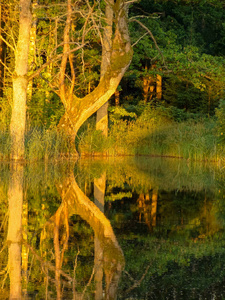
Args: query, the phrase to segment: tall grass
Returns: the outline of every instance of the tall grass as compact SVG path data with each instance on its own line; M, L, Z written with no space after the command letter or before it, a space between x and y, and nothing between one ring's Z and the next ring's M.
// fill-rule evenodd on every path
M25 159L29 161L40 160L52 160L50 159L57 160L63 158L73 158L76 154L76 150L74 144L72 144L69 138L59 133L56 128L48 130L34 128L27 133L25 137ZM10 136L8 131L0 131L0 160L8 160L10 157L10 151L11 147Z
M106 151L110 155L114 156L123 155L143 155L164 156L181 157L193 160L218 160L220 155L224 155L218 146L218 138L216 128L216 123L214 119L201 119L197 120L192 116L186 120L177 122L168 110L160 108L153 108L147 105L146 108L140 116L135 120L125 120L121 119L116 121L110 128L107 143L100 134L93 133L94 127L83 133L81 137L80 146L81 154L85 148L85 153L90 155L95 154L95 151L100 152Z
M68 137L58 132L56 128L52 128L47 130L35 128L29 132L26 136L26 142L25 140L26 148L25 146L26 151L25 155L27 160L43 160L67 158L71 158L76 156L76 151L75 146Z
M182 157L186 159L197 160L225 160L225 156L224 143L218 133L222 128L218 129L218 123L213 119L197 119L192 117L182 121L177 122L169 111L161 108L152 108L149 104L143 111L140 116L135 119L126 117L117 119L114 118L113 123L110 127L108 138L105 138L100 131L95 131L95 122L92 120L90 124L80 131L78 138L78 148L81 155L107 155L111 156L142 155L163 156ZM52 127L47 130L40 128L34 128L26 133L25 144L25 153L26 159L30 161L37 160L45 160L67 158L71 158L75 156L76 152L74 144L68 137L59 133L56 127ZM3 160L9 159L10 149L10 143L9 132L3 128L0 132L0 159Z

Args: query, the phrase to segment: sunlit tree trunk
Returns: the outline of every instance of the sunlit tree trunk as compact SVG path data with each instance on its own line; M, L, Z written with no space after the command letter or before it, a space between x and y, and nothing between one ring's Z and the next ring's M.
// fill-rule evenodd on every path
M64 33L64 54L62 60L59 79L60 93L60 97L65 107L66 111L64 115L61 119L58 125L58 129L63 132L64 135L70 136L72 142L74 140L77 132L82 124L94 113L108 101L110 97L114 94L116 89L129 65L131 61L133 53L130 43L130 39L128 30L127 13L128 7L124 0L116 0L113 7L114 19L114 32L112 38L110 53L110 61L103 76L102 75L98 85L92 92L81 99L75 96L73 93L74 80L68 89L65 85L65 76L67 61L69 57L69 36L72 12L70 0L68 0L68 5L67 24Z
M22 299L21 282L21 250L22 228L22 217L23 195L23 166L18 164L13 164L11 167L10 181L8 194L9 212L8 230L7 239L9 246L8 262L10 282L10 299Z
M158 74L156 76L156 98L160 100L162 99L162 76Z
M155 81L153 77L149 74L148 73L149 68L148 67L147 63L146 62L145 69L145 75L143 77L143 99L145 104L150 100L152 99L154 88L155 90Z
M0 37L0 97L3 97L4 78L4 67L2 63L1 62L5 63L5 58L6 46L3 40ZM2 19L3 15L2 5L0 2L0 36L4 35L3 34L2 28L4 27L4 23Z
M118 89L115 91L115 106L119 106L120 100L120 93Z
M12 145L11 152L11 158L16 160L24 158L25 147L24 146L24 141L26 118L26 105L27 93L28 79L27 75L28 69L28 60L30 37L30 32L32 17L30 9L31 0L20 0L19 7L20 7L19 30L19 35L15 53L15 66L13 80L13 98L12 113L10 127L11 141Z
M37 0L34 0L32 4L32 24L30 32L29 54L29 56L28 61L30 70L34 69L36 66L36 40L37 22L38 21L35 10L37 5ZM27 95L28 95L28 99L31 100L32 96L33 88L33 80L30 80L28 84Z
M36 12L37 0L34 0L32 4L32 23L30 33L29 53L28 60L29 69L29 73L35 69L37 64L36 59L36 38L37 24L38 18L37 20ZM31 101L33 92L33 80L31 80L28 82L27 93L27 102ZM27 115L27 122L28 128L30 124L29 119L29 115Z
M110 1L106 2L105 15L106 26L104 28L103 38L102 51L101 72L101 77L103 77L106 72L108 67L110 63L111 56L112 40L112 36L113 14L113 10L114 0L108 0ZM96 124L96 128L97 130L101 130L106 137L108 134L108 102L106 102L97 112Z
M145 105L148 101L149 100L151 100L153 96L153 94L155 87L155 82L153 78L149 75L145 75L143 79L143 95Z

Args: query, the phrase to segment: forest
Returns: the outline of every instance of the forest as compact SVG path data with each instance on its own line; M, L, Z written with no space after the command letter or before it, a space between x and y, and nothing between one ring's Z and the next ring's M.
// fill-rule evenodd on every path
M132 1L116 0L69 0L65 1L33 0L2 0L0 10L0 150L0 159L31 160L70 158L81 156L110 156L143 155L177 157L201 161L223 161L225 157L224 147L225 139L225 93L224 89L225 73L225 1L211 0L136 0Z

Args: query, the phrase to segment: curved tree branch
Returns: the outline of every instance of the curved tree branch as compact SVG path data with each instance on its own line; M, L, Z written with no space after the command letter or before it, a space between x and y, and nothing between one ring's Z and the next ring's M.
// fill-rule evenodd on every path
M151 37L154 43L156 48L160 54L162 58L163 64L167 70L167 66L166 65L164 56L161 50L158 45L156 40L150 29L147 27L141 22L135 18L132 18L128 21L133 22L135 22L139 24L140 26L146 30Z

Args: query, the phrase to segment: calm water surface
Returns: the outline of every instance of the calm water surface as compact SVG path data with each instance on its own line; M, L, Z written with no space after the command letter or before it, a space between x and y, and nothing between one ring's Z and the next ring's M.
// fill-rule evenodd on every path
M31 164L26 166L4 164L0 166L0 299L141 299L225 299L225 171L223 167L200 163L192 163L180 159L142 158L95 160L82 159L76 163Z

